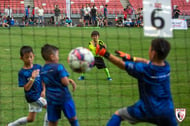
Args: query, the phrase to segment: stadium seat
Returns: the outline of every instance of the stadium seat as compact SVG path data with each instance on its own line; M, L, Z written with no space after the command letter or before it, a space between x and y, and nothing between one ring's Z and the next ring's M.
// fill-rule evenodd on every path
M1 4L0 9L0 11L3 12L4 12L4 9L7 8L8 4L10 7L11 9L12 7L13 14L17 13L18 8L24 8L24 4L20 4L22 3L20 2L25 0L8 0L10 1L6 0L8 1L4 0L0 0L0 6Z
M77 11L83 6L81 5L86 6L87 3L92 5L95 4L97 8L100 8L101 5L105 5L106 4L108 5L108 8L109 12L108 13L112 14L113 12L114 11L110 8L114 8L120 11L124 10L123 9L122 5L120 1L121 0L110 0L110 2L106 3L105 3L105 0L94 0L94 2L91 2L91 0L72 0L73 4L71 4L71 8L73 13L75 14L80 12L81 11ZM46 3L46 7L48 11L46 11L47 13L51 11L53 11L54 7L51 7L56 5L56 4L60 6L58 7L62 10L66 8L66 1L64 0L56 0L58 1L52 0L34 0L34 6L38 6L41 5L42 2L45 2ZM115 6L116 4L117 2L117 6Z
M101 8L99 7L106 4L108 5L108 13L111 14L122 14L123 10L123 7L120 1L121 0L108 0L110 1L106 3L106 0L94 0L94 2L91 2L91 0L72 0L71 9L72 9L74 14L76 14L80 12L81 11L77 11L83 6L81 5L86 6L87 3L92 5L95 4L97 8ZM64 11L66 7L66 0L34 0L34 6L37 7L41 6L44 2L46 5L45 9L44 7L45 13L53 13L53 12L55 5L59 5L59 7L64 13L63 9ZM19 9L20 11L20 13L24 13L24 9L25 7L24 3L22 4L21 5L21 1L23 2L24 0L0 0L0 11L3 12L5 8L7 8L8 4L13 10L13 14L18 12ZM190 13L190 2L187 3L185 0L172 0L172 6L174 5L178 5L180 10L186 15L189 15ZM143 6L142 0L129 0L129 2L133 7L136 11L137 8L142 8ZM100 12L100 10L97 11Z

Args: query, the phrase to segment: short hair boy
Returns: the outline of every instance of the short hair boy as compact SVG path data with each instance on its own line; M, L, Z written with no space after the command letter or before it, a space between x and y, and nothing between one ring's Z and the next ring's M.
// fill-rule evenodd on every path
M45 44L41 49L41 54L44 60L45 60L45 64L42 69L41 74L43 86L44 84L46 88L47 108L48 116L49 126L57 126L58 122L58 119L62 118L61 117L61 110L69 121L70 125L73 126L79 126L79 125L76 114L75 105L70 92L68 86L70 82L73 87L73 91L75 91L76 85L76 84L73 80L68 78L69 74L68 73L63 65L58 63L59 61L59 49L55 46L47 44Z
M34 57L34 53L32 47L28 46L22 46L20 50L20 58L23 62L24 64L22 68L20 70L18 74L19 87L24 87L25 97L29 105L29 113L27 117L23 117L18 119L15 121L8 124L8 126L18 126L23 125L27 123L32 122L35 120L36 113L42 111L42 107L46 107L47 103L45 98L44 100L45 94L45 89L42 85L41 80L39 73L41 69L41 65L37 64L33 64ZM47 118L47 114L45 114L44 122L44 126L47 126L48 124Z

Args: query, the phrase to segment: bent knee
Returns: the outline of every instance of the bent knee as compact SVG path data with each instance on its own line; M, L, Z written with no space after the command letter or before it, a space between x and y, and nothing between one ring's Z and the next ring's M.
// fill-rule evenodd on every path
M33 118L27 118L27 121L30 122L34 122L36 120Z

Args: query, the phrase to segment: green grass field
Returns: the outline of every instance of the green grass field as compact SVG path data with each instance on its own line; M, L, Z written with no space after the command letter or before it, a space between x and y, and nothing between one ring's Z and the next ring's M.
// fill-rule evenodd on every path
M40 54L41 48L45 43L53 44L60 48L60 63L64 64L70 74L70 77L75 80L78 85L76 92L72 93L77 107L77 115L81 126L106 126L107 121L116 110L122 107L131 105L138 100L138 94L137 81L131 77L125 72L105 60L110 71L113 81L110 82L106 80L106 76L104 71L94 68L86 74L86 81L78 81L77 78L81 75L72 72L67 63L67 56L71 49L80 46L87 47L90 40L91 40L90 35L93 30L98 30L100 33L100 39L106 43L109 51L113 53L117 49L124 51L136 56L148 58L148 51L151 39L153 38L144 37L143 33L143 29L139 28L85 28L47 27L43 28L31 27L26 27L22 28L18 27L14 27L9 30L8 29L0 28L0 126L4 126L9 122L24 116L27 116L28 112L28 106L25 100L23 88L18 88L18 72L24 63L20 60L19 51L20 47L24 45L29 45L34 48L35 56L34 63L45 64ZM179 126L190 126L190 115L189 117L190 109L190 64L190 30L182 31L178 31L174 31L174 36L172 39L168 39L171 43L172 49L167 59L171 66L171 89L173 96L174 103L176 108L186 108L186 118ZM43 112L38 114L35 122L34 122L26 126L42 126L45 109ZM63 115L62 118L59 122L59 126L69 126L68 122ZM136 126L152 126L151 124L141 123ZM126 121L121 126L131 126Z

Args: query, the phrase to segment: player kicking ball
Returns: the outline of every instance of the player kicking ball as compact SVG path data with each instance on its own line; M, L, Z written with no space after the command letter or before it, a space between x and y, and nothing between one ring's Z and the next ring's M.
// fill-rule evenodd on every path
M144 59L136 57L132 57L128 54L124 53L120 51L116 51L116 54L124 59L122 60L115 56L111 54L103 47L98 45L96 50L96 54L103 56L115 65L121 69L126 71L129 75L137 79L138 83L140 99L136 103L131 106L125 107L120 109L116 111L108 122L106 126L120 126L121 121L127 120L129 123L134 124L141 122L146 122L154 124L158 126L178 126L176 119L174 111L174 106L170 89L170 68L169 63L165 60L170 50L170 45L167 40L160 38L152 40L151 45L149 49L149 60Z
M109 71L105 64L104 60L102 56L96 55L96 46L99 45L104 46L102 47L106 48L106 46L104 42L100 40L99 39L100 35L98 31L93 31L91 34L92 41L89 42L89 46L88 47L94 56L95 58L95 63L94 65L99 69L104 69L105 72L107 76L107 80L111 81L112 79L110 75ZM84 73L77 79L80 80L84 80L85 78Z
M20 50L20 58L23 62L24 64L20 71L19 70L18 77L19 83L19 87L24 87L25 96L27 103L28 101L29 109L29 113L27 117L22 117L18 119L13 122L9 123L8 126L17 126L24 125L28 123L30 123L34 121L37 113L42 111L42 107L46 107L47 103L45 98L44 100L45 94L45 89L42 85L40 76L39 75L40 69L41 71L41 66L38 64L33 64L34 56L33 49L29 46L22 46ZM48 126L47 114L45 114L44 121L44 125L42 126Z

